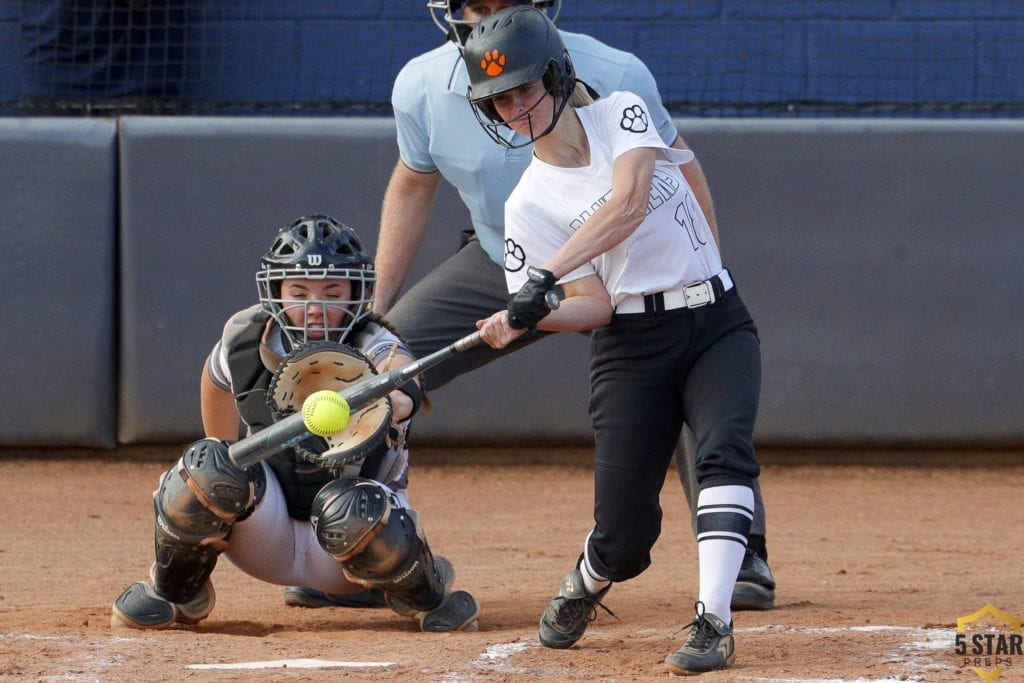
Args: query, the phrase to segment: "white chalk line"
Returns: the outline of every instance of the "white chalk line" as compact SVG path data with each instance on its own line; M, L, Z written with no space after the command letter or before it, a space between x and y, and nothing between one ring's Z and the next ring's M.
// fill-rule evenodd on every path
M512 655L530 648L529 644L517 642L490 645L474 662L474 664L491 665L502 660L506 660Z
M246 670L279 668L306 669L317 669L342 668L351 669L384 668L395 666L394 662L362 661L337 661L306 658L278 660L217 663L200 663L183 665L185 669L202 670ZM85 639L74 636L27 634L13 634L0 632L0 640L48 641L65 643L72 646L85 647L90 649L103 648L122 643L140 640L136 637L112 636L102 639ZM91 655L93 663L103 667L117 666L122 663L105 657L96 658L96 652ZM62 680L81 680L82 676L74 676L69 679L66 675Z
M759 683L886 683L911 680L924 680L928 670L935 672L936 668L950 669L949 665L941 665L923 653L940 650L951 647L952 630L880 625L833 627L798 627L778 624L753 627L737 628L736 633L782 632L796 634L839 634L855 632L885 632L903 634L905 638L889 656L898 658L911 671L897 678L777 678L742 676L737 679ZM201 663L185 665L189 669L256 669L279 668L311 669L320 668L382 668L396 666L396 662L364 662L309 659L292 659L227 663ZM539 644L513 641L491 645L472 662L474 667L510 668L509 661L512 656L528 649L539 648ZM29 634L14 634L0 633L0 639L44 640L67 641L70 637ZM113 636L104 642L110 643L135 640L130 637Z
M740 636L744 633L782 632L807 635L828 634L887 632L901 634L913 639L900 643L897 650L889 655L903 661L904 666L914 671L895 678L777 678L750 676L740 676L735 680L762 683L898 683L926 679L928 671L939 669L952 669L947 665L939 664L929 657L917 653L942 650L951 647L951 631L947 629L928 629L913 627L877 625L838 627L794 627L782 625L767 625L756 627L736 628L735 633ZM511 656L528 649L542 647L538 644L517 642L492 645L472 663L476 666L486 666L500 671L507 669L511 672L520 672L520 667L504 666ZM533 671L537 675L543 672Z
M305 658L303 659L294 659L208 664L191 664L186 666L187 669L217 670L228 669L259 669L282 668L307 669L336 668L382 668L394 666L394 662L369 662L335 661Z

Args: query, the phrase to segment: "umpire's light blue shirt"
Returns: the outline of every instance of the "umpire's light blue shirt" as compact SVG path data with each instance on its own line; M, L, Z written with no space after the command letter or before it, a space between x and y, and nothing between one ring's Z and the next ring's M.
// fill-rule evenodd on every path
M447 43L409 61L397 76L391 95L396 120L398 145L402 162L414 171L426 173L437 171L456 188L469 211L474 228L482 246L493 261L502 265L504 258L504 204L530 161L533 148L508 149L494 142L480 126L466 97L469 84L468 75L455 43ZM647 67L635 55L612 48L589 36L562 31L561 35L568 49L578 76L601 95L624 89L633 92L645 99L657 131L666 144L672 145L678 134L661 101L654 79ZM519 135L506 130L507 135Z

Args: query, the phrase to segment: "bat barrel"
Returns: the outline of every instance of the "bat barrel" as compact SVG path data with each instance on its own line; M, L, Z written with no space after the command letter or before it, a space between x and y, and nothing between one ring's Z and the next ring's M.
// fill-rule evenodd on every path
M347 401L351 411L356 411L386 395L407 382L417 375L458 353L478 345L482 340L479 332L475 332L428 356L380 375L376 375L338 393ZM303 421L301 412L297 412L229 446L229 456L234 464L240 468L245 469L269 457L275 453L295 445L311 435Z
M310 436L310 432L306 429L301 412L297 412L229 446L229 456L234 464L241 469L245 469L265 459L274 453L285 449Z

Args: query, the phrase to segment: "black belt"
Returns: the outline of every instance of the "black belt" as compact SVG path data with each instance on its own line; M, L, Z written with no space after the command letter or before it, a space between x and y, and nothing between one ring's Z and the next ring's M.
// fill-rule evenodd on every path
M680 289L639 296L626 297L616 308L616 314L653 313L682 308L698 308L715 303L728 291L734 288L734 284L728 271L724 269L720 273L704 281L688 285Z

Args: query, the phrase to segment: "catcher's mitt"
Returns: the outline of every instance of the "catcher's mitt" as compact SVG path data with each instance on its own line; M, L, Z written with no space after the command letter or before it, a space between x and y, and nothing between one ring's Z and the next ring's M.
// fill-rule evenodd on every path
M371 362L358 351L349 346L327 341L318 341L299 346L285 357L272 377L267 394L267 401L275 421L300 410L306 397L316 391L326 389L339 391L377 373ZM391 404L386 396L350 414L346 430L331 437L311 436L293 447L300 457L318 466L331 470L339 470L347 466L359 464L378 449L388 449L387 437L391 419Z

